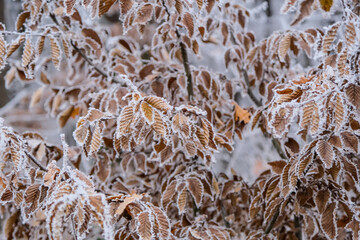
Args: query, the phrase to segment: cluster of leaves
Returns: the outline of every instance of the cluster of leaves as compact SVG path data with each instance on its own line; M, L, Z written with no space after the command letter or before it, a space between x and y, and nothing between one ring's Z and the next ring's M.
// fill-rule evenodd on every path
M1 160L0 185L1 215L6 219L3 228L6 239L26 238L31 239L80 239L102 236L106 239L252 239L300 239L304 236L309 239L358 239L360 227L359 208L359 160L360 114L359 52L360 25L359 6L349 0L339 2L316 0L287 0L282 9L283 13L298 9L291 26L298 24L320 7L319 11L331 14L338 10L343 13L343 19L324 29L289 30L275 33L259 42L246 26L251 15L245 7L231 1L200 0L194 1L166 0L66 0L62 1L24 0L14 31L7 31L4 25L0 24L0 69L10 62L5 79L8 88L16 81L41 86L31 94L28 108L44 112L57 119L60 128L72 124L70 118L78 119L73 134L77 146L68 146L63 138L62 147L49 144L38 134L30 132L22 134L2 125L0 138ZM250 185L233 171L230 176L214 173L211 166L216 152L225 149L232 152L235 138L241 138L244 127L259 128L272 141L282 159L270 162L271 169L264 172ZM196 62L208 47L223 49L223 72L216 72ZM254 108L242 109L234 96L244 92L253 100ZM313 69L300 68L295 61L304 50L303 56L317 62Z

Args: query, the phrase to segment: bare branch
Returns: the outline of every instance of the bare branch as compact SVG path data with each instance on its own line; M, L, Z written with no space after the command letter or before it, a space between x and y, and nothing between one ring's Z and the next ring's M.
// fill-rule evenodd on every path
M43 171L47 172L48 171L47 168L42 165L36 158L26 151L24 151L28 158Z
M193 89L192 76L189 64L188 57L188 56L185 45L184 44L181 40L181 36L177 28L175 28L175 30L179 43L180 41L180 45L181 55L183 60L183 64L185 72L187 79L187 83L188 99L190 102L193 98ZM171 16L165 3L164 0L162 0L162 4L165 9L166 12L169 17Z

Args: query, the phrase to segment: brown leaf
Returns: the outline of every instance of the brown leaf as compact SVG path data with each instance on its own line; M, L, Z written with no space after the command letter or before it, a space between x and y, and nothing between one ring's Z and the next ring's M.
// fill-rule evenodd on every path
M339 94L337 94L336 99L335 112L334 117L335 115L335 132L338 132L341 127L344 120L344 110L343 101Z
M358 111L360 111L360 86L353 84L349 84L345 90L346 94L347 97L350 102L357 110Z
M167 186L165 191L162 194L161 202L164 209L165 208L166 208L168 204L169 204L176 193L176 189L175 191L177 185L177 181L175 180L174 180Z
M34 57L34 50L30 39L29 37L26 41L24 48L23 54L22 57L22 65L23 67L27 67L33 59Z
M3 66L4 66L6 54L6 43L3 37L3 36L0 35L0 68L1 70Z
M188 183L188 188L193 197L197 207L199 207L201 203L204 191L204 188L202 182L198 179L194 177L191 177L186 179Z
M18 37L14 40L13 40L8 48L7 53L7 58L11 56L19 47L25 40L25 36L23 35L21 35Z
M318 141L317 144L316 150L319 155L321 160L322 160L325 165L326 168L330 168L332 165L334 160L334 156L333 147L326 141L320 140L322 141Z
M144 24L148 22L151 19L153 11L153 5L149 3L144 5L138 10L136 19L135 20L136 23Z
M52 61L56 69L59 70L60 68L60 62L61 58L60 51L60 46L58 42L55 38L50 37L51 53Z
M152 125L155 131L159 134L164 137L166 132L166 128L167 129L165 124L161 117L160 113L157 112L159 111L154 111L154 121L153 125Z
M19 31L25 22L30 16L30 11L25 11L21 13L18 16L16 23L16 30Z
M83 145L85 142L89 133L88 127L84 124L78 124L78 125L76 129L73 133L74 138L79 145Z
M312 11L312 6L314 2L314 0L305 0L301 2L299 11L296 16L291 23L291 26L293 26L301 22L302 20L310 15Z
M356 153L358 153L358 140L356 136L353 133L346 131L340 134L342 141L345 147L352 151Z
M347 47L350 48L354 45L356 37L356 32L355 27L353 22L350 22L346 24L346 29L345 36ZM329 1L331 0L327 0Z
M153 229L152 223L150 219L150 213L148 212L143 212L139 214L137 218L138 223L137 230L138 231L141 238L141 239L146 240L150 240L152 239L152 235Z
M134 3L134 1L132 0L120 0L120 5L121 13L122 15L126 15L132 7Z
M148 123L151 125L154 120L153 108L146 102L144 100L141 104L141 108L143 115Z
M161 111L166 112L172 108L166 101L165 99L158 97L152 96L148 96L144 98L145 101L153 107Z
M42 87L38 88L33 94L30 102L30 108L33 108L36 104L40 102L41 98L42 97L44 88Z
M96 43L100 48L102 47L102 43L100 38L96 31L92 30L94 29L87 28L83 28L81 32L82 32L83 36L85 36L85 37L90 39ZM99 47L93 47L96 49Z
M65 126L68 120L72 114L73 110L74 110L74 106L72 105L70 105L70 106L59 114L58 121L59 126L62 128Z
M336 203L334 202L332 203L328 203L326 208L322 215L321 213L321 226L324 232L329 239L334 239L337 234L337 229L335 221L335 213Z
M67 14L69 15L73 12L73 8L76 2L76 0L65 0L65 9Z
M194 33L194 22L193 18L190 13L186 12L187 13L184 13L183 17L182 22L186 28L188 32L190 39L193 35Z
M131 124L133 121L134 113L133 106L129 105L123 108L120 115L118 119L117 130L118 130L117 134L120 135L122 135L130 132L130 128Z
M102 122L97 122L95 126L95 129L92 135L91 140L90 148L90 152L93 153L97 152L100 148L102 140L102 136L103 124Z
M199 10L201 10L201 9L203 5L203 0L196 0L197 4Z
M281 39L279 43L278 54L280 58L280 61L284 61L284 59L287 53L289 48L290 48L291 38L292 37L291 33L286 33Z
M117 0L100 0L99 3L99 11L98 16L100 17L109 11L109 10L113 5L116 1Z
M181 0L175 0L175 8L179 14L182 14L183 8L183 4Z
M187 191L185 187L183 189L179 191L179 194L177 200L177 205L179 212L180 215L184 213L187 201Z
M312 101L304 105L303 110L302 118L301 123L301 127L306 128L311 126L310 130L312 134L315 134L317 131L319 127L319 123L320 121L318 108L317 104L313 101Z
M316 193L315 202L315 203L320 214L322 214L325 210L325 208L327 204L330 197L330 193L329 190L325 189L323 190L321 190Z
M40 195L40 184L35 184L28 187L25 193L25 203L27 206L25 210L26 214L28 215L33 212L38 208L38 202Z
M268 163L271 167L273 172L276 174L281 174L283 170L283 169L286 165L287 164L286 161L282 160L277 160L279 161L273 161Z
M234 106L235 107L234 112L234 117L235 121L244 121L244 123L249 123L250 121L251 116L249 112L241 108L237 103L233 101L232 103Z
M157 225L156 223L155 227L157 227L161 237L161 239L168 239L170 234L170 231L171 229L169 220L164 212L158 207L154 207L156 206L152 207L155 217Z
M132 192L130 196L126 197L123 201L124 202L121 202L116 211L116 214L121 215L124 211L127 206L131 203L135 201L140 200L142 199L143 195L139 195L134 192ZM115 197L111 197L112 199ZM122 197L122 195L119 196Z

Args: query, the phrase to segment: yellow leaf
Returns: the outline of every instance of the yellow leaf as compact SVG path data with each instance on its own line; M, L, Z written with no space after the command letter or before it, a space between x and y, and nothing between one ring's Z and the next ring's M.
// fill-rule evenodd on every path
M251 116L249 112L242 108L235 102L233 100L232 104L235 106L234 115L235 121L244 121L244 123L248 123L250 122L250 118Z
M333 0L321 0L319 1L322 9L327 12L330 11L331 8L333 4Z

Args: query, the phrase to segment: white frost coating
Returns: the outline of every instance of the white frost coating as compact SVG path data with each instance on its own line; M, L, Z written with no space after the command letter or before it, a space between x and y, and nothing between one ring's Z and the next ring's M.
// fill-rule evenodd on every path
M66 135L62 134L59 136L61 137L61 141L63 146L63 167L64 169L67 165L68 166L69 159L68 158L69 147L65 140L65 136Z
M175 111L180 112L180 111L184 111L184 110L196 113L198 115L206 116L207 114L207 112L197 107L185 105L181 105L177 107L175 107Z

